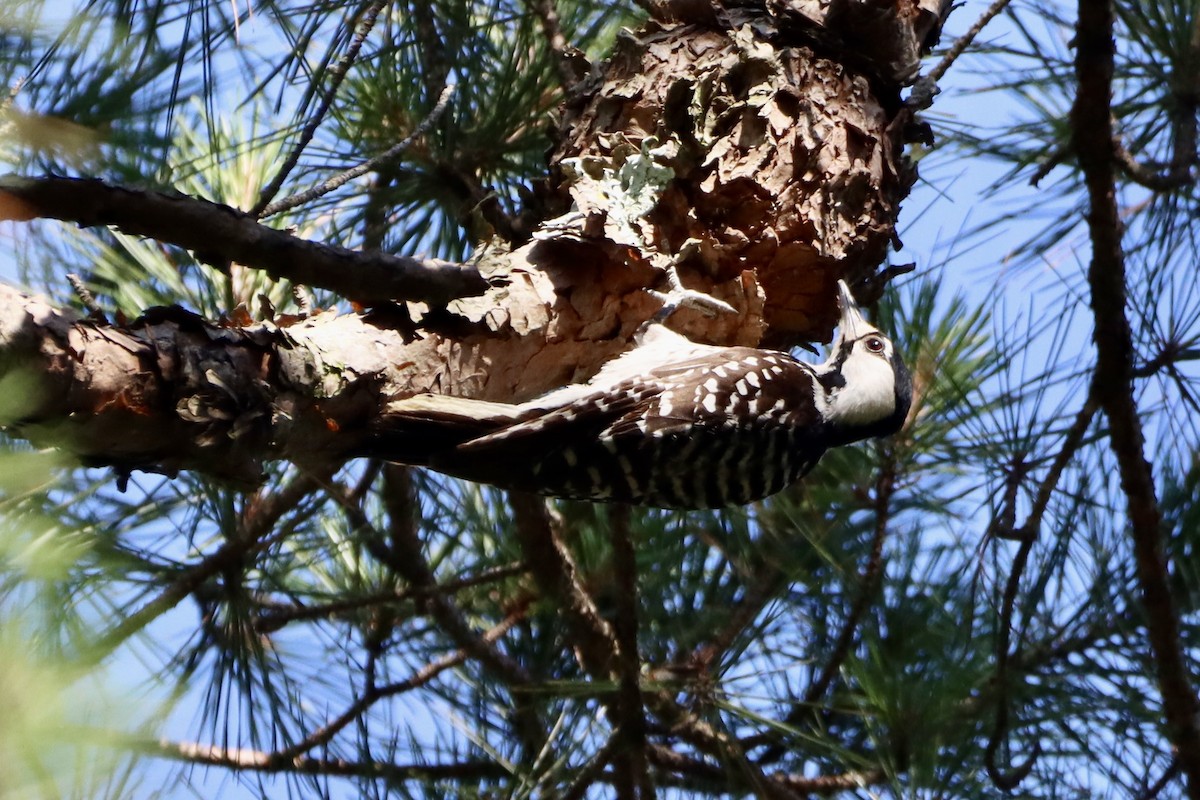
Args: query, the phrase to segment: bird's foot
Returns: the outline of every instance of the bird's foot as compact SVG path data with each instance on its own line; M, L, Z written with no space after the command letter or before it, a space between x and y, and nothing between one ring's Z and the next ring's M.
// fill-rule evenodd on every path
M678 273L678 265L693 254L698 244L695 239L688 239L678 253L668 259L664 259L666 263L660 265L667 278L669 288L667 293L649 289L645 290L662 303L662 307L647 324L661 324L677 310L684 307L696 309L707 316L715 316L720 313L738 313L733 306L704 292L684 287Z

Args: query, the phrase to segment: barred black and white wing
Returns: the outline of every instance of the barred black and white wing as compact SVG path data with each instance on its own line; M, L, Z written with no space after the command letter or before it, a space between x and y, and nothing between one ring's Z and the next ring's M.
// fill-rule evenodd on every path
M672 508L703 508L744 504L777 492L811 468L825 448L815 402L812 369L782 353L744 348L707 348L701 354L583 393L576 392L569 403L540 408L535 404L518 407L504 419L461 419L461 425L484 425L493 429L431 454L427 465L438 471L507 488L585 500L622 502Z

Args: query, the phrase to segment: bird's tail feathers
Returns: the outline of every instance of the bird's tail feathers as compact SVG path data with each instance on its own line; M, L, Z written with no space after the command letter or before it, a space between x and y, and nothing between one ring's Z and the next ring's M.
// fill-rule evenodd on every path
M389 402L375 423L369 454L389 460L414 466L426 466L433 455L511 424L520 418L520 409L513 405L434 394L420 394Z
M419 394L399 400L393 401L385 407L384 414L403 419L419 419L469 425L486 423L501 424L513 422L519 418L520 410L516 405L434 394Z

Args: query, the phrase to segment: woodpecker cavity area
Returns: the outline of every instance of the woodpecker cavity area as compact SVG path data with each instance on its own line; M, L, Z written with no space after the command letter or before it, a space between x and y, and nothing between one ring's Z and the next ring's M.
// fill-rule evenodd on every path
M805 364L782 351L696 344L654 321L642 331L635 348L610 361L587 383L568 386L519 405L424 394L392 402L386 410L388 450L404 453L407 463L498 487L572 499L683 509L714 508L746 504L774 494L808 473L828 448L897 432L903 424L911 402L911 377L890 339L863 319L845 282L839 281L840 326L824 364Z

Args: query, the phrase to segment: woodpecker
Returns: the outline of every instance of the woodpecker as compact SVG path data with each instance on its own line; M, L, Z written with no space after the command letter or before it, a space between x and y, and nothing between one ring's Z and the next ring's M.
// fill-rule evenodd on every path
M391 403L387 409L388 428L402 433L406 461L460 478L538 494L598 502L617 502L665 508L694 509L744 505L778 492L811 470L828 448L897 432L911 407L912 380L893 343L862 317L845 282L838 281L841 322L824 364L808 364L780 351L696 344L656 322L646 325L635 348L610 361L587 383L567 386L522 404L505 404L436 395L418 395Z

